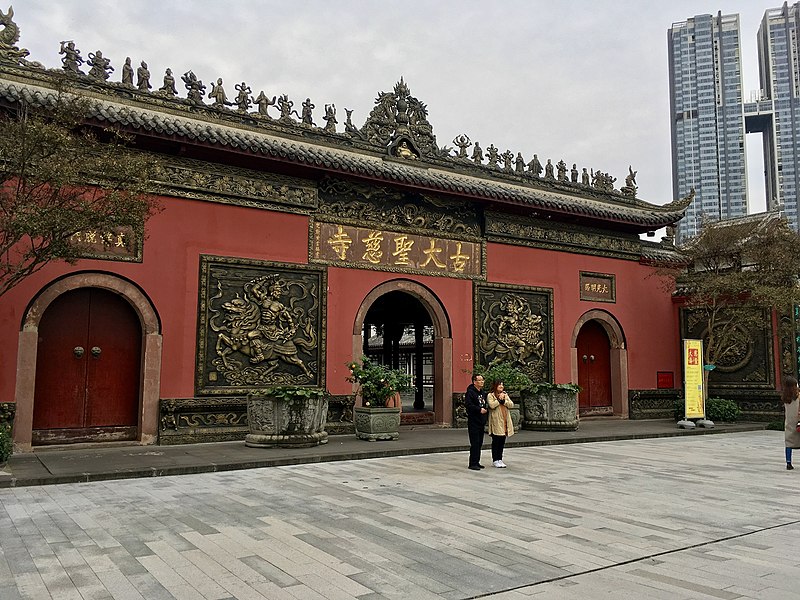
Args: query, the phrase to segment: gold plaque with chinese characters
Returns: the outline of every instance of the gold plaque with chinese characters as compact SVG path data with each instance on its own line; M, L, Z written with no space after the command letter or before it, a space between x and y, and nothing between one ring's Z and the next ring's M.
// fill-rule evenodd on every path
M329 223L315 222L311 261L346 267L412 272L455 277L480 277L482 273L482 247L480 243L454 240L415 234Z
M591 301L616 303L615 275L611 274L607 274L586 272L580 272L579 276L580 290L580 300Z
M84 258L91 258L120 261L141 262L142 258L142 252L141 235L137 234L131 227L122 227L111 230L89 230L76 233L70 238L70 242L76 250L76 254Z

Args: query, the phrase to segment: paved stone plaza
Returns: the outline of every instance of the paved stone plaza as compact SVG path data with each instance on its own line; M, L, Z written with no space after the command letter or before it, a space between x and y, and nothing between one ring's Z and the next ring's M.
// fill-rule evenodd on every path
M509 468L469 472L463 452L314 464L185 476L0 489L0 598L162 600L227 599L470 598L559 598L670 599L706 598L797 599L800 568L796 542L800 536L800 474L784 470L782 432L765 432L508 449L505 458Z

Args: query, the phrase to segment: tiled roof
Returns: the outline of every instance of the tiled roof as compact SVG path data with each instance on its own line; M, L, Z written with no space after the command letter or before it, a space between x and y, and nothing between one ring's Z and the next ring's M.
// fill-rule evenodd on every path
M123 103L108 94L93 103L89 117L100 122L156 136L181 138L188 141L224 147L310 167L479 199L524 206L543 213L573 215L594 220L621 224L642 231L653 230L677 222L683 215L688 205L686 198L664 206L653 205L636 199L615 199L612 195L570 193L476 176L450 169L440 161L428 163L424 160L406 162L396 158L303 141L259 131L218 120L205 120L187 110L177 111L156 110L142 103ZM32 105L46 108L55 106L57 98L56 91L44 87L0 78L0 98L13 104L23 100Z

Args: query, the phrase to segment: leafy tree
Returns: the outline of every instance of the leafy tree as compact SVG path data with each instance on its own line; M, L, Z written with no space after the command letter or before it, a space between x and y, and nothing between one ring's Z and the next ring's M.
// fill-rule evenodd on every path
M691 309L692 317L699 320L704 330L704 357L707 364L720 364L731 359L742 346L744 332L762 331L770 325L764 318L771 318L773 310L786 310L800 302L800 288L797 283L800 272L800 237L775 212L766 214L710 224L703 228L700 234L679 249L684 258L684 264L661 270L686 308Z
M68 94L61 85L54 94L56 100L49 110L41 110L23 101L11 110L0 112L0 296L51 261L62 260L73 263L81 256L82 247L73 240L81 232L116 232L124 230L143 238L145 221L157 208L155 200L146 194L146 187L156 164L154 159L128 150L130 139L114 129L87 126L92 101Z

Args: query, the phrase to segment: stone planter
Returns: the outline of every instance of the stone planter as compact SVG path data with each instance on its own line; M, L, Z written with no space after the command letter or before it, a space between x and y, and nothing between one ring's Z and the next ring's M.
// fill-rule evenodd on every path
M370 441L383 440L393 440L398 439L399 435L400 417L400 408L371 407L358 406L354 408L354 425L357 438Z
M327 418L328 401L327 397L319 398L277 398L265 395L248 397L247 409L249 433L245 439L245 445L252 447L311 447L328 442L328 434L324 429Z
M515 433L519 432L522 424L522 418L521 409L519 404L515 404L515 406L509 410Z
M578 392L554 388L540 390L535 393L527 392L522 399L523 413L523 428L532 430L549 431L566 431L578 429L579 422L577 417L578 401Z

